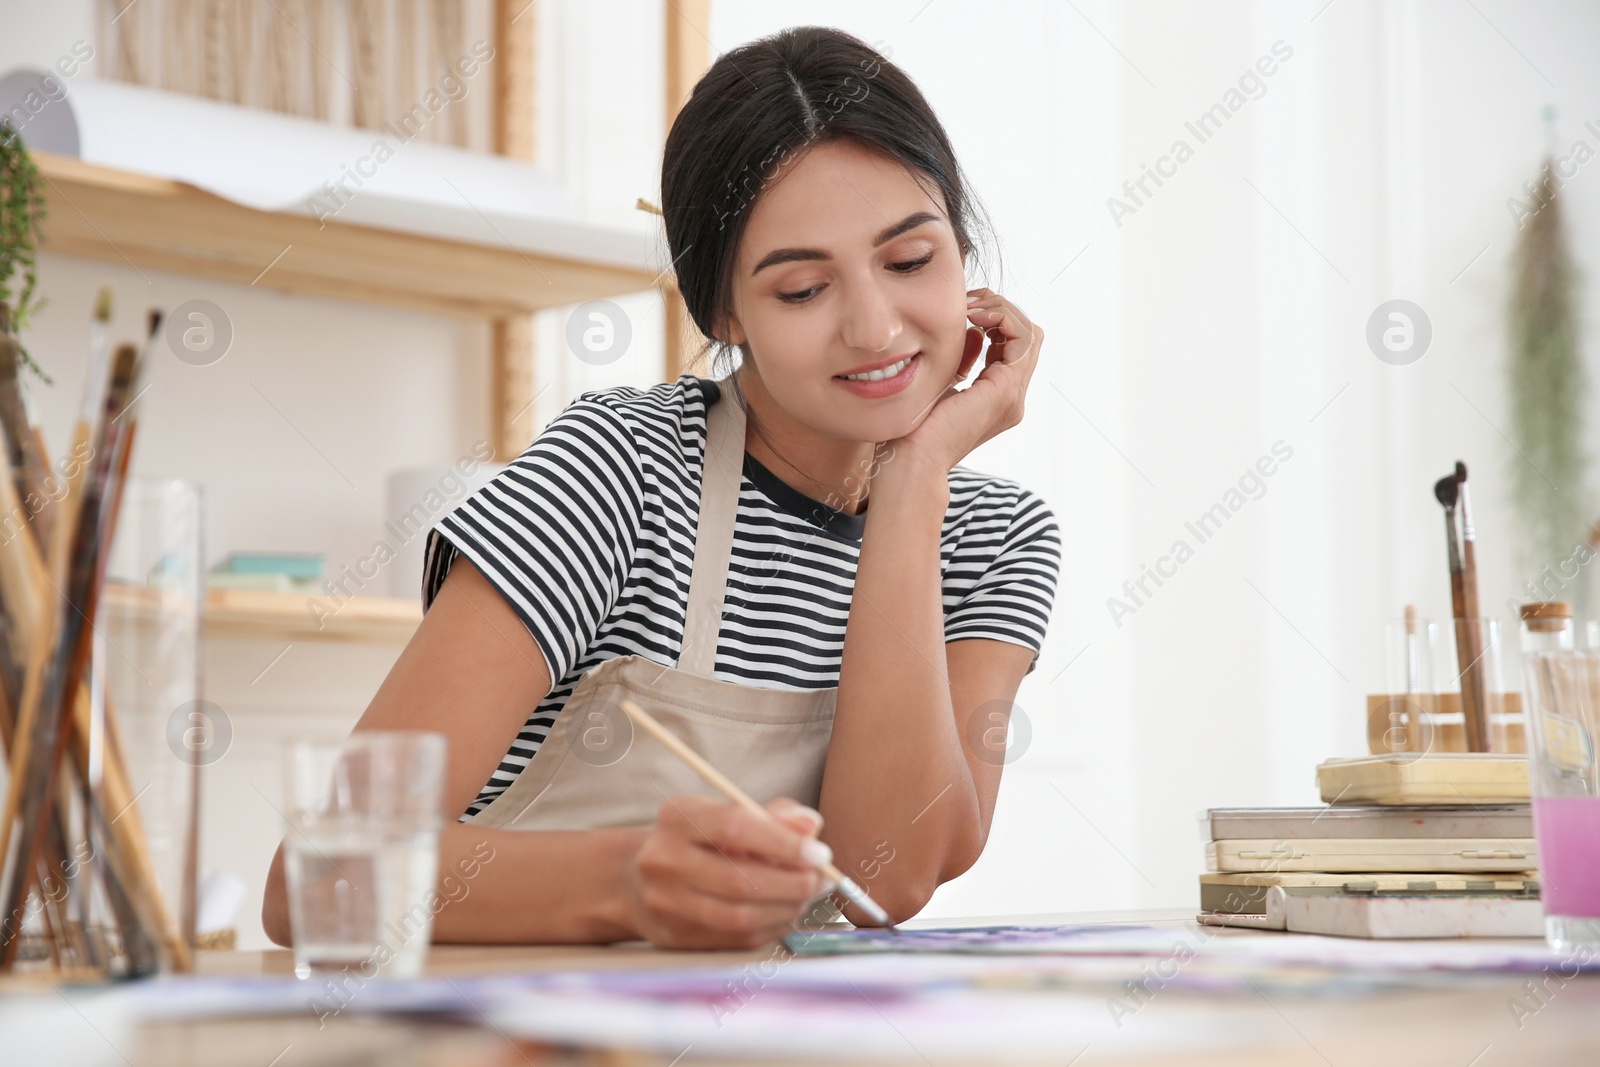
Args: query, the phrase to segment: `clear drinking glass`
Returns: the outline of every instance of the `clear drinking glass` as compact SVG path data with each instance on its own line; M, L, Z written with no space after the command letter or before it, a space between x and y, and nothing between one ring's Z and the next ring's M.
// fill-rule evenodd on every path
M1375 751L1426 753L1434 748L1433 718L1436 713L1437 691L1434 671L1438 629L1430 619L1408 614L1405 618L1390 619L1385 627L1386 683L1374 728Z
M1529 773L1548 941L1559 952L1600 948L1600 768L1596 761L1595 738L1600 735L1600 651L1579 651L1575 645L1570 605L1555 603L1523 604L1524 705L1530 732Z
M437 905L438 845L447 741L442 734L417 731L360 731L338 744L300 742L292 747L287 764L288 831L284 848L296 975L305 979L320 971L353 971L363 977L416 977L422 970Z
M1456 618L1451 623L1446 661L1448 665L1442 676L1441 687L1449 686L1460 691L1455 698L1461 711L1461 722L1438 727L1433 732L1433 751L1471 752L1470 733L1465 718L1467 705L1466 692L1470 689L1482 698L1486 752L1509 753L1519 750L1511 726L1516 720L1514 699L1507 693L1502 670L1502 635L1498 617L1487 616L1470 619Z

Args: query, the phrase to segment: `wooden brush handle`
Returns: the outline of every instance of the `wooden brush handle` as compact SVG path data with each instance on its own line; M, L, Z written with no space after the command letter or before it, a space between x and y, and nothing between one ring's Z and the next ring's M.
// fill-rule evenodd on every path
M30 641L37 630L43 599L51 593L44 566L42 550L29 527L17 521L17 517L26 514L23 501L18 492L7 450L0 447L0 517L6 521L0 528L0 591L13 622L13 629L19 641ZM26 656L18 655L18 662L26 662Z
M1487 719L1484 710L1482 655L1482 639L1479 633L1480 621L1470 617L1458 617L1453 620L1455 632L1455 645L1458 664L1461 709L1468 752L1488 752Z
M1466 659L1462 660L1462 678L1463 716L1469 751L1486 752L1492 750L1488 719L1486 674L1482 660L1486 650L1479 605L1474 540L1464 539L1461 546L1462 570L1460 576L1462 609L1465 621Z
M112 379L103 415L95 436L98 450L76 509L72 495L65 502L72 519L70 533L58 532L53 549L71 541L66 559L52 551L50 580L61 593L45 599L48 607L24 684L23 720L28 724L27 736L19 738L13 753L13 767L20 761L21 781L13 777L4 824L0 826L0 856L10 849L13 823L21 822L15 863L0 889L0 914L20 915L35 873L34 866L51 816L59 763L67 748L71 710L89 651L86 636L93 624L98 597L94 583L105 546L101 539L101 517L107 491L114 488L119 431L115 424L127 408L141 366L135 346L123 344L114 355ZM0 970L11 967L20 941L16 929L0 928ZM0 374L0 399L6 381Z
M188 945L180 934L169 907L160 890L127 769L122 757L122 748L113 723L112 710L108 703L106 710L106 742L103 755L103 811L111 812L110 831L119 849L126 855L126 876L138 890L132 896L150 901L152 928L157 931L172 957L174 969L182 973L192 968ZM75 764L86 777L88 768L91 708L87 688L80 686L75 696L73 712L73 735Z
M0 325L0 417L11 476L18 497L25 501L32 495L40 493L47 474L36 433L28 418L18 381L21 351L20 344L8 328ZM44 508L35 513L27 513L27 521L31 526L44 516Z

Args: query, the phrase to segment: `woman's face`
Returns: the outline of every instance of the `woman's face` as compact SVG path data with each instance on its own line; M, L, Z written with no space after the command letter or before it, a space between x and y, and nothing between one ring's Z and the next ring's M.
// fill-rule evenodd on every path
M847 140L811 148L761 192L743 235L732 284L732 316L723 339L750 347L744 374L758 373L763 391L789 416L819 432L845 440L878 442L902 437L915 428L956 377L968 331L964 261L942 203L898 163ZM842 380L844 374L905 359L915 357L893 380L855 384Z

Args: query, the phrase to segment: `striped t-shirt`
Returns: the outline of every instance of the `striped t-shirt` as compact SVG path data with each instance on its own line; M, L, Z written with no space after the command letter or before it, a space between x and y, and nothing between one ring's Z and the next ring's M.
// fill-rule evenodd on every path
M474 815L507 788L534 755L584 672L604 660L633 653L670 667L678 661L693 563L707 432L706 411L721 393L717 383L688 374L645 390L629 386L584 392L551 421L521 456L434 526L427 538L423 606L430 606L458 553L467 556L515 609L545 657L554 688L537 702L512 746L461 819ZM799 492L745 454L714 677L758 688L802 690L836 687L866 514L842 512ZM1041 499L1015 483L956 465L949 473L950 498L940 534L945 639L986 638L1032 647L1034 669L1052 608L1060 560L1060 537L1055 517Z

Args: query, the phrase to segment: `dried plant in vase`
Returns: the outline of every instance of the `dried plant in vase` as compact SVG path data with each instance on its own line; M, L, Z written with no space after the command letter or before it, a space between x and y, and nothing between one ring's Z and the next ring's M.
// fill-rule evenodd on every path
M1522 454L1514 463L1513 493L1531 561L1530 573L1547 565L1565 581L1576 575L1565 573L1585 558L1574 559L1590 526L1594 505L1587 488L1588 461L1584 446L1584 416L1588 384L1580 348L1578 276L1566 235L1560 184L1547 157L1542 169L1532 212L1522 218L1508 315L1510 356L1508 363L1512 434ZM1562 590L1560 597L1582 599L1587 582L1579 582L1575 591Z

